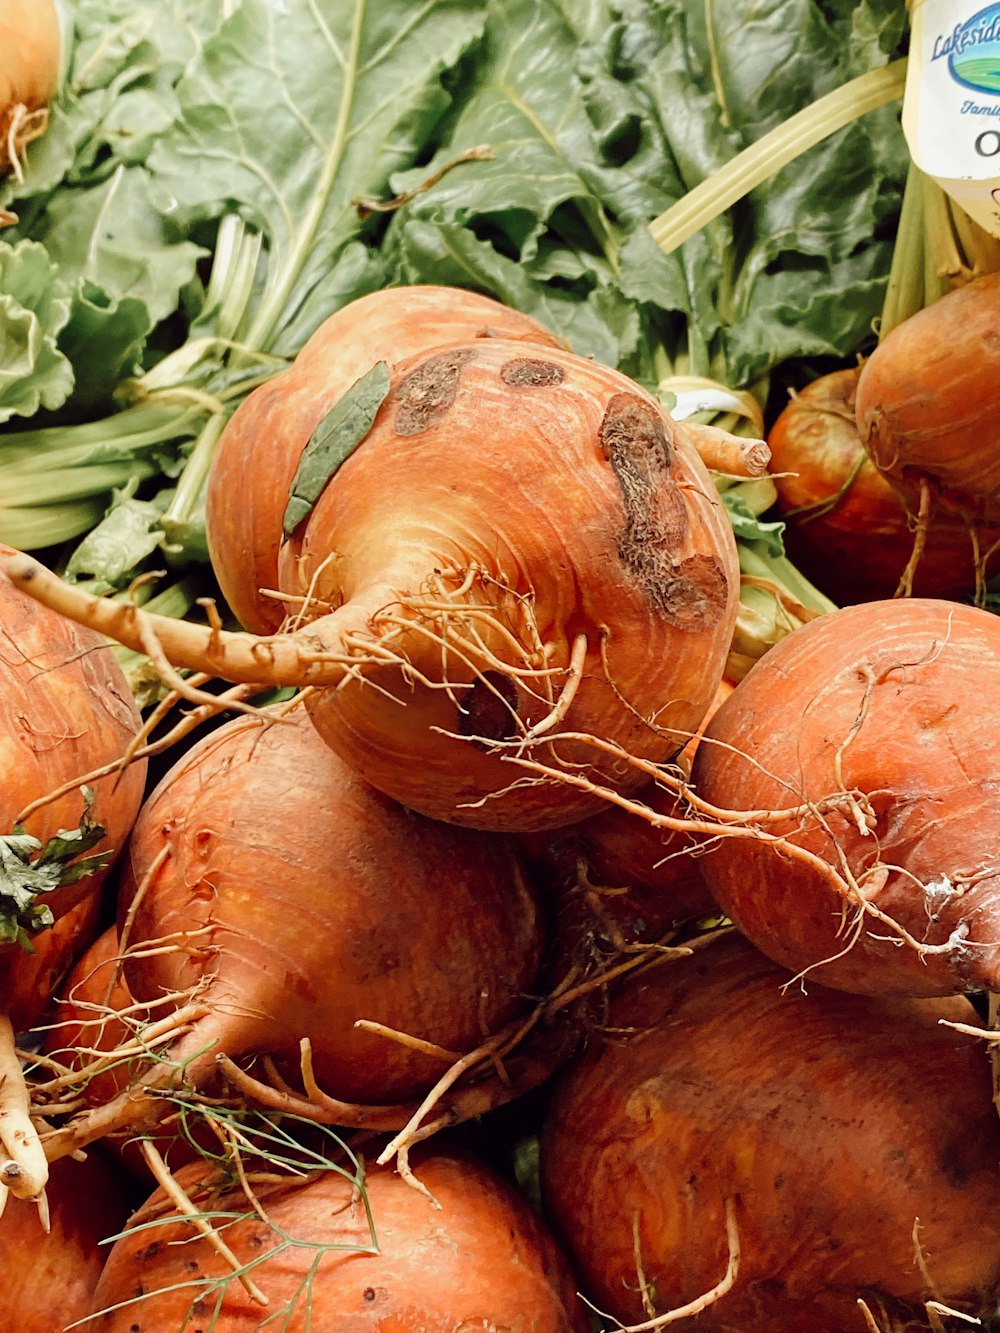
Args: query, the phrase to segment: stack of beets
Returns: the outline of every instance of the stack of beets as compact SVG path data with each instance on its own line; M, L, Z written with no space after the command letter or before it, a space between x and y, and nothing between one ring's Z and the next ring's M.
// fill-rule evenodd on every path
M539 1333L664 1326L690 1317L698 1329L779 1333L892 1333L988 1316L1000 1281L1000 1231L990 1206L1000 1179L1000 1140L981 1016L967 996L998 990L1000 622L979 607L931 598L865 602L819 618L773 647L734 689L724 678L741 583L733 535L693 436L627 377L571 354L535 322L468 292L410 287L365 297L327 321L289 369L249 396L222 433L207 515L216 576L241 629L165 621L67 586L34 561L11 553L0 592L22 614L79 620L94 649L62 649L64 659L112 661L101 634L151 654L180 694L207 711L206 676L241 684L241 715L196 740L138 806L142 761L125 765L134 716L116 750L97 750L11 795L8 823L46 791L105 765L90 817L116 852L117 920L60 986L34 1091L53 1172L117 1147L133 1202L156 1184L103 1264L89 1238L69 1247L84 1329L154 1333L258 1328ZM507 1148L541 1117L541 1215L514 1186ZM884 469L904 428L874 388L865 400ZM18 1203L0 1228L0 1243L31 1245L34 1211ZM36 756L47 749L22 708L13 721ZM986 500L956 504L965 521L993 522ZM41 1185L12 1171L11 1192L36 1199ZM74 822L54 805L40 841ZM83 939L51 966L46 998ZM105 790L132 801L116 826ZM272 687L294 687L294 698L245 700Z

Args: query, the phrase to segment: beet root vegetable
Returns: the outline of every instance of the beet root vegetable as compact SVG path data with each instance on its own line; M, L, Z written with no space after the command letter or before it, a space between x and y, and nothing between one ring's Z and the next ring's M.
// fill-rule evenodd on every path
M102 907L101 895L89 892L84 898L58 917L50 928L41 932L32 940L30 954L18 949L0 952L0 989L13 1030L17 1033L26 1032L38 1023L53 999L64 975L73 965L78 956L88 949L95 936Z
M98 893L107 868L127 836L140 804L145 768L141 761L90 783L90 811L76 781L96 769L123 759L141 721L116 659L100 637L25 599L0 575L0 833L4 854L0 861L0 975L6 984L0 1005L0 1142L9 1161L0 1161L0 1207L9 1190L22 1199L36 1197L44 1185L46 1168L35 1130L27 1116L27 1093L14 1046L14 1028L37 1017L38 986L45 983L45 969L22 954L31 937ZM68 962L74 947L71 932L62 927L60 945L46 944L43 952Z
M7 1212L0 1227L0 1263L4 1273L3 1314L8 1328L23 1333L55 1333L86 1317L93 1308L93 1296L109 1250L104 1242L124 1225L132 1207L127 1181L99 1156L90 1156L84 1161L66 1160L54 1163L45 1195L49 1227L45 1232L35 1208Z
M119 927L128 991L141 1004L174 994L187 1025L173 1045L159 1047L166 1064L151 1069L146 1082L173 1078L196 1090L209 1084L222 1054L235 1064L268 1054L292 1080L298 1078L303 1038L311 1043L312 1073L325 1093L345 1101L372 1103L375 1121L384 1105L426 1092L459 1056L523 1011L539 967L543 925L513 841L426 820L391 802L351 772L321 740L300 708L277 720L237 719L200 740L165 777L140 811L122 870ZM99 1135L152 1127L168 1108L166 1098L144 1097L140 1086L72 1122L46 1145L55 1156ZM362 1019L413 1039L399 1040L358 1024Z
M295 633L263 638L148 618L131 608L92 599L24 559L6 564L18 586L134 646L156 638L169 661L240 681L310 685L309 713L329 744L381 791L431 817L494 828L525 829L562 825L600 808L600 796L553 781L518 782L517 751L543 744L548 763L636 789L643 775L562 732L598 737L655 762L669 760L698 726L722 676L736 615L739 580L733 534L704 465L656 401L623 375L568 353L490 339L411 360L398 367L370 432L340 468L282 552L281 588L316 617Z
M278 554L283 538L283 515L294 473L310 436L339 398L379 360L396 363L445 343L466 343L494 337L552 347L560 345L556 337L535 320L477 293L441 286L421 285L381 290L355 300L328 318L306 343L290 367L253 391L240 405L220 436L212 463L206 501L206 524L213 568L229 606L244 627L259 634L278 631L287 612L279 599L265 594L278 588Z
M876 465L903 492L913 512L926 505L925 496L967 518L994 524L1000 522L1000 426L996 410L996 387L1000 380L1000 273L988 273L955 289L892 328L863 366L857 388L856 413L860 436Z
M701 798L731 810L783 810L802 802L800 814L758 827L748 816L749 836L721 838L699 864L721 908L767 955L819 982L861 992L930 995L1000 989L1000 618L975 607L930 599L904 599L844 608L797 630L762 659L712 718L694 760L693 781ZM821 814L816 804L839 792L844 804Z
M174 1333L204 1325L219 1333L245 1333L273 1314L286 1333L328 1328L353 1333L422 1333L428 1329L502 1329L507 1333L584 1333L589 1324L560 1250L523 1199L492 1171L466 1155L441 1151L414 1157L417 1176L437 1204L389 1169L369 1168L363 1181L364 1202L351 1177L334 1171L254 1185L268 1223L252 1212L238 1187L215 1185L201 1163L178 1174L198 1207L240 1215L225 1226L225 1237L238 1259L248 1264L269 1305L263 1310L253 1302L213 1250L172 1214L168 1201L158 1192L135 1214L129 1232L114 1245L94 1299L92 1325L106 1333Z
M110 1100L130 1082L129 1064L116 1062L114 1067L98 1072L95 1067L96 1059L123 1046L133 1031L120 1013L133 1008L134 1001L124 980L116 926L111 926L101 933L83 953L66 977L43 1033L45 1054L72 1069L91 1068L81 1094L89 1104L101 1104Z
M89 1107L100 1107L114 1100L147 1071L149 1050L155 1048L151 1024L170 1014L170 996L151 1006L137 1005L125 982L117 929L111 925L86 949L64 980L43 1031L43 1051L63 1069L75 1072L73 1080L65 1073L54 1074L49 1082L33 1079L31 1097L40 1114L59 1115L60 1103L82 1101ZM192 1116L182 1124L167 1122L151 1140L169 1170L193 1159L201 1149L219 1153L219 1138ZM101 1143L130 1171L149 1187L149 1170L140 1142L108 1138Z
M859 368L834 371L808 384L794 396L775 421L768 435L779 511L786 524L785 544L797 567L839 605L882 599L898 594L914 549L915 537L904 500L867 455L857 430L855 402ZM972 528L960 515L939 508L930 517L925 546L918 561L909 591L918 596L957 598L979 586L997 566L998 553L994 548L1000 534L996 528Z
M46 613L0 575L0 773L0 836L9 836L17 822L28 835L44 846L60 831L79 827L84 800L74 781L103 766L124 759L142 721L116 659L97 634L77 628L59 614ZM105 832L89 849L90 854L115 856L128 835L141 801L146 764L137 762L88 783L93 796L91 820ZM70 874L61 888L56 877L37 886L27 905L16 909L8 891L2 895L3 939L9 947L20 927L29 934L99 887L104 875L95 862L91 873L76 883ZM0 545L0 555L14 556L12 549ZM48 910L36 921L40 906Z
M975 1041L941 1023L976 1021L967 1000L879 1000L811 986L807 994L733 931L681 959L630 978L613 998L608 1019L611 1033L558 1078L541 1149L543 1193L558 1234L564 1235L586 1291L601 1309L631 1327L684 1308L703 1332L862 1333L869 1328L856 1302L863 1297L881 1328L928 1328L921 1306L932 1299L978 1318L991 1309L1000 1269L1000 1225L995 1210L1000 1142L987 1065Z

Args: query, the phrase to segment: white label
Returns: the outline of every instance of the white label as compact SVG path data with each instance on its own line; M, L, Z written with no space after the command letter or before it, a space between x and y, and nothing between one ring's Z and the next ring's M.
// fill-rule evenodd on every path
M903 107L903 128L913 160L920 169L935 179L979 224L1000 237L1000 2L984 6L974 0L924 0L914 5L911 22L911 45Z

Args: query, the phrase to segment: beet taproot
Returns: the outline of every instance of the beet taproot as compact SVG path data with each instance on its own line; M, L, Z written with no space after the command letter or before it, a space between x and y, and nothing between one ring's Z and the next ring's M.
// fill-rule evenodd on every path
M4 987L0 1008L0 1204L10 1191L23 1200L37 1197L46 1182L46 1161L28 1114L28 1095L15 1046L15 1030L35 1021L48 998L43 992L70 961L77 947L73 925L85 932L104 879L132 826L142 797L146 765L141 761L114 768L125 759L141 720L117 660L102 637L25 598L0 574L0 838L4 842L0 866L0 978ZM30 955L31 938L73 912L75 918L41 947L42 957ZM80 780L104 768L109 770L82 787ZM15 556L11 548L0 546L0 553Z
M0 176L10 171L23 180L23 152L27 145L43 133L48 123L48 105L57 91L62 59L62 38L55 0L4 0L0 7L0 49L4 53L0 76Z
M541 913L512 839L434 822L400 807L359 778L324 744L299 707L266 721L240 717L199 740L164 778L141 809L122 868L119 904L120 943L128 992L140 1003L178 995L178 1012L191 1018L174 1045L162 1048L145 1081L159 1087L166 1079L197 1090L212 1085L220 1055L237 1064L269 1055L292 1081L298 1079L303 1038L311 1043L312 1069L323 1091L343 1102L371 1104L376 1123L384 1107L427 1092L454 1060L527 1008L545 940ZM50 1155L60 1155L99 1135L152 1129L169 1108L164 1098L145 1094L136 1068L136 1083L117 1098L82 1114L49 1142ZM409 1042L358 1026L361 1019L415 1039Z
M912 512L919 513L923 490L937 504L973 521L1000 524L1000 423L996 409L996 387L1000 380L1000 272L986 273L952 290L893 327L863 365L857 387L856 416L860 437L876 465L903 493Z
M808 383L785 407L767 433L778 499L777 510L784 521L786 550L797 566L838 605L885 599L897 595L915 545L913 522L903 497L868 457L858 431L854 405L860 368L836 371ZM1000 529L973 525L954 512L939 509L930 515L924 550L917 563L909 591L916 596L959 598L980 586L998 568Z
M46 1190L49 1230L45 1232L36 1207L8 1207L0 1224L0 1261L4 1276L0 1308L8 1328L23 1333L56 1333L91 1313L93 1297L111 1246L103 1243L125 1225L133 1206L128 1180L100 1157L91 1155L84 1161L64 1160L53 1164Z

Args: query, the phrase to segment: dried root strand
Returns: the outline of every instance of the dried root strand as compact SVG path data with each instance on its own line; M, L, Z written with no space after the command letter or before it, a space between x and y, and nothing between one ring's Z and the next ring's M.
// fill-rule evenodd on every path
M129 744L124 755L65 783L37 798L22 810L13 822L23 824L32 814L66 794L92 784L102 778L123 770L132 762L158 756L180 742L203 722L234 704L243 702L255 693L255 686L239 685L217 695L206 696L213 701L195 708L172 727L166 734L154 741L148 739L158 725L181 700L182 696L174 690L165 696L146 717L140 730ZM206 684L211 678L204 673L188 677L186 684L195 687Z
M924 554L931 521L932 499L930 483L926 477L921 477L919 485L919 501L918 510L914 523L914 541L912 550L894 595L896 597L908 597L912 595L915 576L921 560Z
M398 1127L408 1107L393 1104L379 1105L344 1102L328 1095L319 1088L312 1071L311 1045L305 1037L301 1044L302 1074L304 1093L291 1089L281 1079L269 1083L252 1076L223 1053L216 1057L216 1067L240 1097L281 1113L290 1114L317 1124L338 1124L346 1127L390 1131Z
M725 1209L728 1256L726 1270L719 1282L693 1300L640 1323L626 1326L614 1320L615 1333L652 1333L673 1323L696 1316L725 1296L734 1286L739 1272L741 1259L741 1244L735 1202L731 1197L725 1199ZM648 1310L648 1287L643 1274L639 1272L640 1287L643 1293L643 1306ZM606 1319L612 1318L598 1311Z
M236 683L258 686L316 683L337 684L352 660L341 654L324 651L318 640L283 634L261 638L242 631L220 631L213 627L151 614L132 603L97 597L63 580L31 556L21 553L0 558L0 568L17 588L46 607L151 658L162 676L182 696L199 706L218 707L217 697L189 685L171 664L190 661L205 671ZM252 704L230 703L239 711L258 712ZM351 608L360 621L368 616L364 608Z
M26 147L45 132L48 122L48 107L41 107L30 110L24 103L18 103L9 108L5 116L6 124L0 144L0 175L9 170L19 184L24 184L23 154Z
M527 1039L540 1025L628 972L692 952L692 947L652 944L626 958L617 957L585 979L572 967L549 995L525 1015L510 1022L471 1051L459 1056L381 1025L361 1020L357 1025L442 1059L449 1066L424 1097L399 1104L378 1105L343 1102L324 1091L316 1080L309 1038L300 1041L301 1092L290 1087L273 1069L268 1070L269 1083L255 1077L220 1053L215 1064L239 1096L272 1110L320 1124L332 1124L395 1135L377 1158L381 1165L395 1158L398 1164L413 1145L445 1128L481 1115L537 1086L578 1042L574 1031L550 1029L531 1041Z
M4 1013L0 1018L0 1145L8 1158L0 1163L0 1210L5 1203L8 1193L20 1199L38 1199L42 1194L48 1180L48 1162L37 1130L31 1118L29 1092L17 1053L13 1028L8 1016Z
M555 704L547 715L531 726L525 739L530 741L543 734L551 731L563 721L568 713L583 678L588 647L587 635L579 634L573 643L566 681Z
M252 1300L259 1305L267 1306L269 1301L247 1272L244 1266L219 1233L203 1215L173 1175L159 1151L150 1140L143 1140L141 1147L146 1162L157 1183L174 1205L178 1212L189 1220L192 1226L232 1269Z

